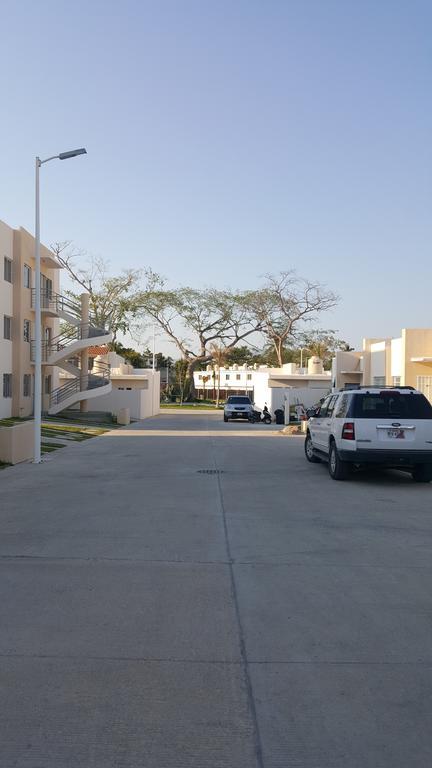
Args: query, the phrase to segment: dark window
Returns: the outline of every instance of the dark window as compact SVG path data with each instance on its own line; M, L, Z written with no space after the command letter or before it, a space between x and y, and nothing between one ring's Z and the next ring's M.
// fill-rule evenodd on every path
M333 413L334 408L337 398L337 394L330 399L330 400L327 407L327 412L326 416L329 417L331 417Z
M4 280L10 283L12 283L12 260L6 257L4 257Z
M24 264L24 287L29 288L31 288L31 268L26 264Z
M31 330L30 321L28 320L24 320L24 340L28 342L30 342L31 338Z
M12 374L8 373L4 373L6 374L3 374L3 397L6 398L11 398L12 396Z
M227 379L225 380L229 380L230 378L230 374L226 374L225 378Z
M329 403L330 403L331 397L327 397L322 404L320 408L319 414L319 417L326 417L327 415L327 411Z
M236 374L236 380L240 380L241 379L241 375L240 374Z
M4 315L4 339L12 340L12 318L8 316Z
M30 397L31 395L31 375L29 374L24 374L23 377L23 396L26 397Z
M230 396L227 401L229 404L250 405L251 403L250 398L245 396Z
M334 414L336 418L345 418L347 414L349 402L349 396L344 394L340 396L336 405Z
M51 375L49 375L45 377L45 394L47 395L51 394Z
M396 394L388 392L384 394L364 394L358 395L353 398L354 402L354 418L389 419L432 419L432 406L423 394Z

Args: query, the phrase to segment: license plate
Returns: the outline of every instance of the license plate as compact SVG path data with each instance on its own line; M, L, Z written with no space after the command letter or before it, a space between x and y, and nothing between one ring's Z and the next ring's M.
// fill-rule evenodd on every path
M387 432L387 437L391 439L405 439L405 433L403 429L388 429Z

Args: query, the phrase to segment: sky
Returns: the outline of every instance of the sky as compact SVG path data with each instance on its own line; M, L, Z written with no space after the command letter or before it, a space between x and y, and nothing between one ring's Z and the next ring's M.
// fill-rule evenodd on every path
M321 282L340 296L338 308L320 317L317 326L338 329L338 335L357 347L364 336L398 336L402 327L430 327L432 204L432 47L430 39L432 8L430 0L190 0L99 0L66 2L62 0L2 0L0 12L0 81L2 100L0 127L0 220L34 231L34 159L85 145L89 155L43 166L41 173L42 239L46 244L71 239L76 247L109 260L111 271L149 266L168 277L171 285L249 288L258 286L264 273L294 268L300 276Z

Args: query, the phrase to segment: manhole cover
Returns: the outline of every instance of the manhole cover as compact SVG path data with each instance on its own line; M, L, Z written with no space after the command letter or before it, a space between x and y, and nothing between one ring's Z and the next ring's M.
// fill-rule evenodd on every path
M202 474L217 475L222 473L224 471L217 469L202 469L197 471L198 473Z

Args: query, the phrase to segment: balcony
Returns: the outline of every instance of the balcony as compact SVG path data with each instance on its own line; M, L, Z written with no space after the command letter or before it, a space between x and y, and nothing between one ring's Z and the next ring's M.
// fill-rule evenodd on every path
M68 319L79 319L81 316L81 308L79 303L69 298L45 289L41 289L41 310L46 316L57 317L64 317ZM36 289L31 289L31 307L35 309Z

